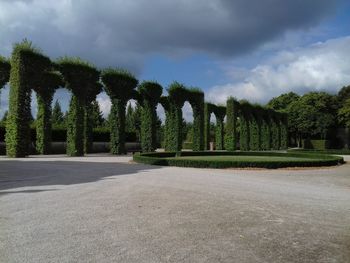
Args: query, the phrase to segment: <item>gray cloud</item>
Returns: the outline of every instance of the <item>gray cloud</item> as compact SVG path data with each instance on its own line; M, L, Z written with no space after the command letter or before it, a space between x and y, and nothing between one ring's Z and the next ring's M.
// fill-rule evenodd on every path
M44 52L53 57L68 55L80 56L100 66L124 66L137 73L142 69L145 58L155 53L160 53L172 56L180 56L194 52L203 52L207 54L223 56L232 56L246 52L280 35L289 30L311 26L333 12L340 1L318 0L230 0L205 1L201 0L135 0L131 1L119 0L106 0L97 2L93 0L53 0L7 1L1 0L0 5L0 53L7 55L11 52L11 44L26 37L42 48Z

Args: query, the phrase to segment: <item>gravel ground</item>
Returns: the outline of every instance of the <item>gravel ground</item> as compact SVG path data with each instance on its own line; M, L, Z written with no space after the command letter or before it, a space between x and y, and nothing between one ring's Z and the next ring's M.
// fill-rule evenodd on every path
M70 158L62 156L52 156L15 159L0 158L0 262L207 262L350 262L350 163L337 167L301 170L295 169L263 170L225 170L161 167L129 163L130 157L119 157L93 155L82 158Z

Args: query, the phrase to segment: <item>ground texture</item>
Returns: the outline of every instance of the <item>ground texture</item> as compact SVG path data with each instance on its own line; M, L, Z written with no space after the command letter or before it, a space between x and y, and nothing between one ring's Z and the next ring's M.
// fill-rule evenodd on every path
M90 156L82 158L70 158L59 156L52 156L43 158L12 159L0 158L0 262L240 262L350 262L350 165L318 169L297 170L293 169L267 170L222 170L149 166L129 163L130 157Z

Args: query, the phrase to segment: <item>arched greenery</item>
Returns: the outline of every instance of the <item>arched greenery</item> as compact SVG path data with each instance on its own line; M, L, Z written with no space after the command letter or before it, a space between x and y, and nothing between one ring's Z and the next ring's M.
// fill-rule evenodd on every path
M103 85L99 82L94 82L96 83L89 83L88 87L88 91L84 115L84 153L92 153L93 137L93 123L94 125L93 116L93 103L96 99L97 95L102 92Z
M286 113L280 113L281 117L279 118L281 119L280 124L280 148L283 149L287 149L288 147L288 118Z
M108 94L111 99L112 104L109 123L110 123L111 146L111 154L126 154L125 145L125 117L126 105L129 100L135 97L135 89L139 81L129 72L125 70L121 69L115 69L109 68L102 71L101 78L105 88L106 93Z
M53 72L47 72L42 75L42 81L41 85L35 86L34 89L37 95L37 103L38 107L36 123L36 149L39 154L49 154L51 147L51 133L52 125L51 118L52 110L51 106L53 98L54 93L57 88L64 85L62 75L58 72L51 71Z
M271 123L270 117L267 110L264 110L262 114L261 123L261 130L260 134L261 138L261 150L270 150L271 148L271 132L270 121Z
M274 111L270 110L270 117L271 135L271 149L274 150L279 150L281 141L280 140L280 128L279 124L280 122L278 113Z
M72 95L69 107L67 126L67 154L71 156L80 156L84 155L84 115L90 87L99 81L99 71L91 64L78 58L63 57L57 61L60 71L63 75L66 87L71 91Z
M235 151L237 147L238 138L237 133L237 122L239 107L239 103L232 97L230 97L227 101L226 112L227 118L226 123L225 144L225 148L229 151Z
M253 105L251 110L250 125L250 135L249 146L250 150L254 151L258 151L261 150L261 117L263 110L259 105Z
M141 147L143 152L150 152L155 150L157 146L156 143L156 135L157 133L156 129L157 121L156 108L158 103L159 103L162 92L162 86L156 82L144 81L139 85L138 90L140 98L139 97L139 102L141 106Z
M51 65L50 59L42 54L41 51L34 47L31 42L24 40L23 42L15 44L13 50L10 61L11 65L10 78L9 109L8 118L6 124L6 134L5 138L7 155L11 157L24 157L29 153L28 148L30 141L30 118L31 114L30 110L31 94L31 90L35 87L42 85L42 77L45 72L50 69Z
M209 150L210 149L209 145L210 141L210 117L213 112L215 107L216 107L214 104L210 103L205 103L204 106L204 146L205 150Z
M194 88L192 88L187 90L188 96L188 100L192 107L193 113L193 142L192 150L195 151L200 151L204 150L204 93L200 89Z

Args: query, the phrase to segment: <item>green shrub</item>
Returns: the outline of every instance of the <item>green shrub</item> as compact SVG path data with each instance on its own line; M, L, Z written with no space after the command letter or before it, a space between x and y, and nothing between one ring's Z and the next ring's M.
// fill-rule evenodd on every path
M162 92L162 86L155 82L147 82L145 81L140 84L138 88L139 95L140 97L139 102L141 106L141 147L143 152L149 152L154 151L157 147L157 137L156 139L157 131L157 117L156 108L161 96Z
M112 104L109 122L110 126L110 133L111 137L110 141L111 145L110 149L112 154L126 154L125 145L125 121L126 105L129 100L135 97L135 89L138 83L138 81L132 74L125 70L121 69L113 69L109 68L102 71L101 78L104 84L105 90L111 99Z
M249 103L245 102L241 102L240 105L240 112L239 116L240 120L240 150L243 151L249 151L250 141L250 126L251 110L251 106Z
M10 63L7 59L1 56L0 57L0 90L2 89L5 84L9 81L10 71L11 68Z
M226 107L222 106L215 106L214 111L214 112L216 119L215 139L215 149L218 150L223 150L224 148L224 118L226 114Z
M43 73L48 70L51 64L50 59L40 53L41 52L32 46L31 42L24 40L23 42L15 44L11 57L10 85L9 100L9 107L8 116L6 124L6 152L9 157L24 157L29 153L28 148L30 141L30 118L31 114L30 110L31 96L31 90L35 87L41 85L42 77Z

